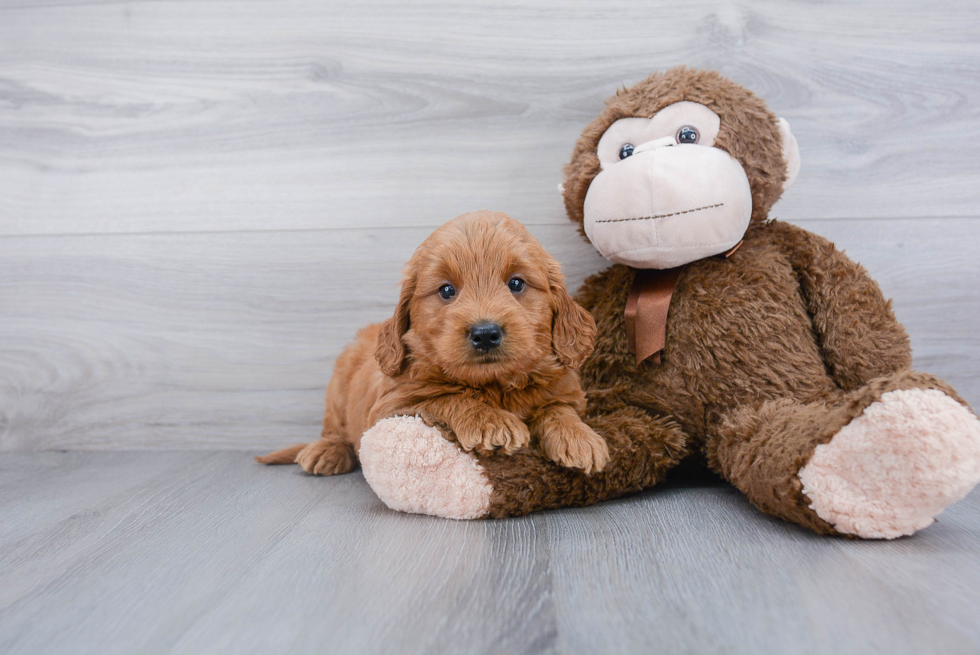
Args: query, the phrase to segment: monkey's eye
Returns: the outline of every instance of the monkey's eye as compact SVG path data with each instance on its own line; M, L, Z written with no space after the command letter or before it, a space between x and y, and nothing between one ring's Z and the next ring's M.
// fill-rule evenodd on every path
M456 290L454 286L450 284L444 284L439 288L438 293L442 299L446 300L450 300L457 294Z
M622 146L619 152L620 161L632 155L634 151L634 145L627 143Z
M697 129L691 126L684 126L679 129L676 135L676 140L678 144L696 144L699 140L699 133Z
M508 288L514 293L519 293L524 290L526 285L525 281L518 277L514 277L509 280L508 284Z

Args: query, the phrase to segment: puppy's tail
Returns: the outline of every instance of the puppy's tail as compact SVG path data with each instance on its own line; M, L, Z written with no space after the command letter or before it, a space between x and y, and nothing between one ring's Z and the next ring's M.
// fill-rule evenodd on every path
M264 456L259 456L255 457L255 461L261 464L271 465L296 464L296 458L300 451L308 445L306 443L297 444L275 451Z

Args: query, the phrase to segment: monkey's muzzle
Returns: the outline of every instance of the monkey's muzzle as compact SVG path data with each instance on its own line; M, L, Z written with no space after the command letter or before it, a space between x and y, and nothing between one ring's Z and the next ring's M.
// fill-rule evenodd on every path
M752 207L751 192L747 176L739 162L719 148L689 144L681 145L671 144L672 139L659 139L636 147L633 155L601 171L591 182L584 204L584 228L589 239L601 254L609 260L636 268L667 269L725 252L740 242L749 224Z

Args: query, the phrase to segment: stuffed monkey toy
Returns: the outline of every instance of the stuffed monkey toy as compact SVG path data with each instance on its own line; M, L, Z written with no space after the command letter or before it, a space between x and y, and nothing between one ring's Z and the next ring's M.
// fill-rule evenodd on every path
M950 386L929 374L913 371L909 339L874 280L830 242L799 227L769 219L769 211L800 170L798 147L786 121L769 112L760 98L716 73L679 68L656 74L609 99L604 110L584 130L564 171L563 196L568 215L592 246L615 264L585 281L576 298L594 316L598 329L595 350L580 372L588 400L585 421L607 441L612 459L602 472L590 475L558 466L529 447L509 456L468 453L414 416L383 419L363 436L360 457L366 478L381 500L394 509L460 519L514 516L545 509L587 505L651 487L683 460L700 460L740 490L757 508L820 533L891 539L927 527L946 506L964 496L980 479L980 421Z

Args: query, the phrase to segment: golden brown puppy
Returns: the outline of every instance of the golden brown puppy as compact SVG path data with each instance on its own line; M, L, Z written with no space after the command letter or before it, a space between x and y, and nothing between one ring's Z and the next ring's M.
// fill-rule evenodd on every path
M307 472L319 475L346 473L355 468L361 435L379 419L394 415L420 415L428 424L446 427L465 451L513 453L535 439L545 455L560 464L590 473L601 470L610 459L605 441L579 419L586 406L576 370L592 351L596 327L590 314L570 300L558 264L520 223L499 212L476 212L458 217L437 229L416 251L407 265L395 316L383 323L366 326L338 358L328 389L322 436L318 442L292 446L255 459L263 464L298 464Z

